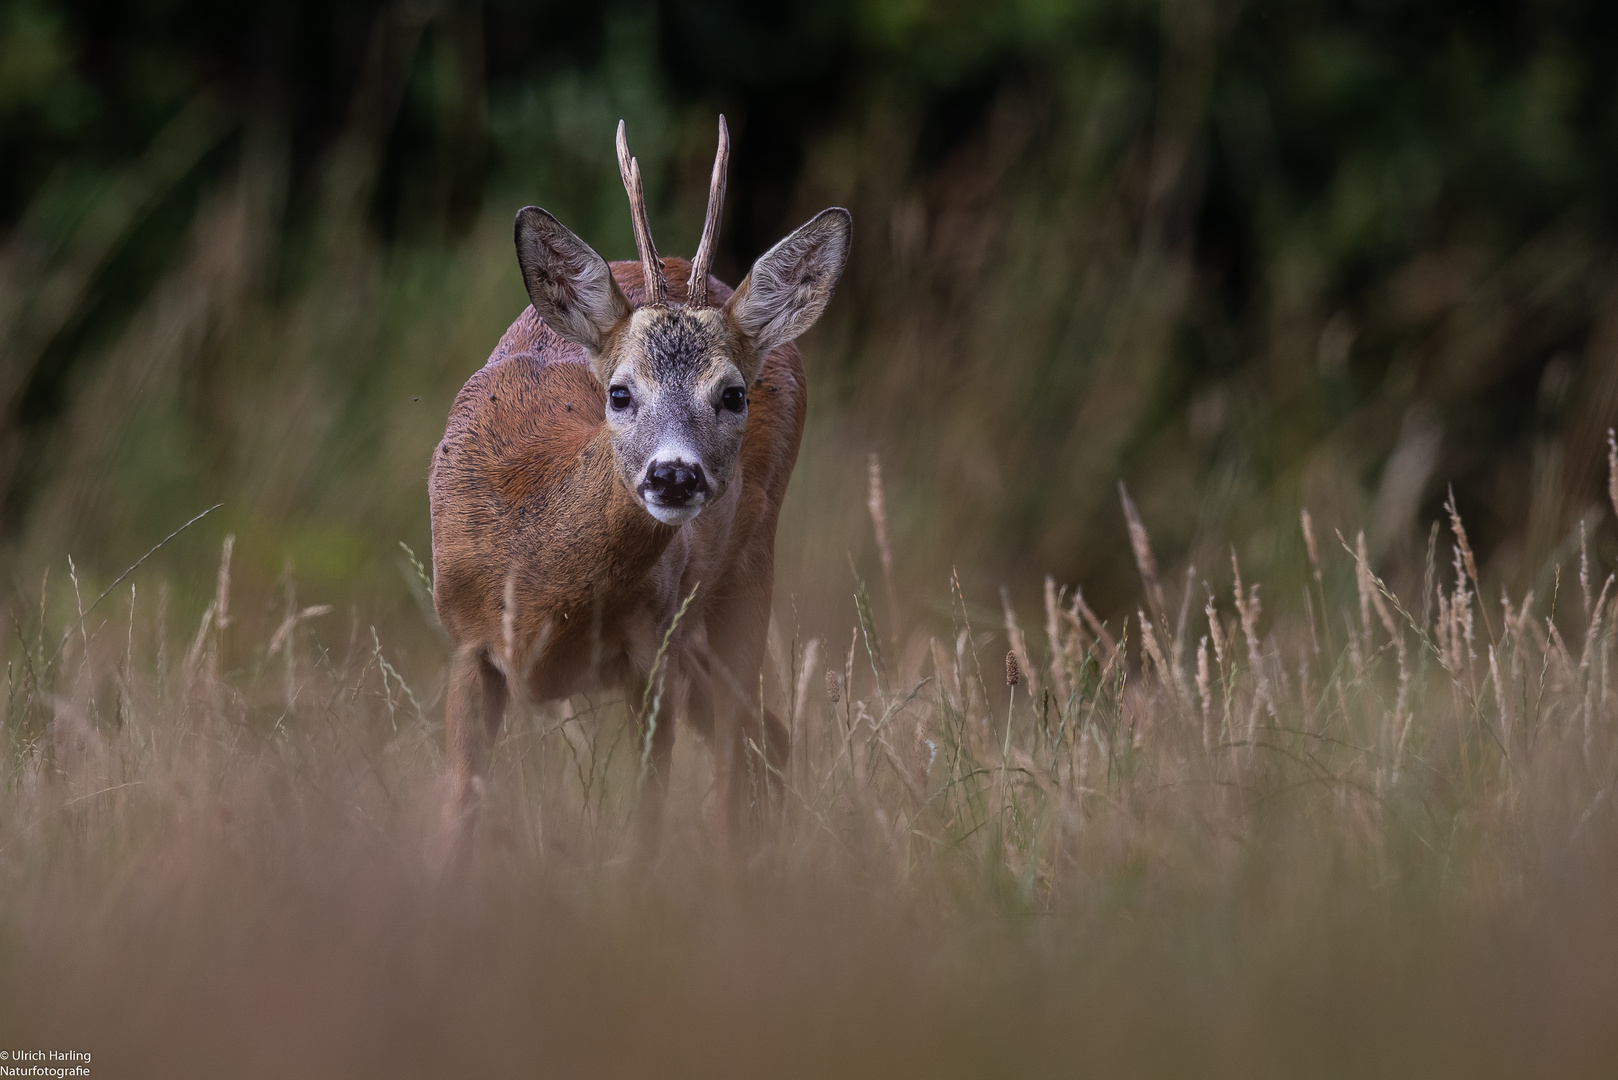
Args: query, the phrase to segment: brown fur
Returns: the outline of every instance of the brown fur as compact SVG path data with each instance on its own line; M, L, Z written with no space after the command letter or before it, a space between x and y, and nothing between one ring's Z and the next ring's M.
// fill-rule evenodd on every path
M582 348L558 336L529 308L513 323L487 362L458 393L430 471L435 605L455 648L446 716L446 737L459 851L466 854L489 742L498 730L512 685L539 702L598 687L618 687L638 711L656 650L684 597L696 593L670 644L664 705L657 718L643 824L648 838L656 835L673 736L671 703L712 744L727 833L736 836L753 779L767 772L748 749L757 746L777 771L787 759L787 733L777 718L759 709L758 689L772 598L774 539L779 509L798 453L808 401L798 348L790 343L770 352L750 390L745 433L732 484L695 519L678 528L660 523L638 505L615 468L604 418L605 394ZM613 277L636 308L644 302L642 266L636 262L611 263ZM690 263L673 257L662 261L671 297L686 296ZM710 276L710 303L722 304L733 290Z

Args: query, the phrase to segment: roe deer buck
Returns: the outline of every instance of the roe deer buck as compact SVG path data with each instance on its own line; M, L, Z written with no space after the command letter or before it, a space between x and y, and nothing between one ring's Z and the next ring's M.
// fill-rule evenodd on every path
M848 255L852 219L843 208L827 209L762 255L735 292L710 275L725 188L729 136L722 116L704 229L694 260L660 258L652 240L638 165L618 124L617 153L641 260L610 263L541 208L527 206L516 216L514 244L531 303L457 396L431 466L430 492L436 610L454 645L446 712L453 859L467 858L488 750L514 686L541 702L602 686L623 689L633 710L654 699L656 715L638 717L650 749L640 821L643 846L656 843L673 745L673 711L710 741L727 840L738 834L749 784L782 767L789 751L786 727L760 706L760 676L772 601L774 538L779 510L798 452L806 411L806 385L795 340L822 315ZM675 630L655 676L669 690L647 689L656 656L672 626Z

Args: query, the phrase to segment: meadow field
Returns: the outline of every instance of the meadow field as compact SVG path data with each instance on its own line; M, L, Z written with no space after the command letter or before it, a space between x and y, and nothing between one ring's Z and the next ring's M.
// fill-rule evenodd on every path
M1368 567L1364 544L1299 526L1318 574L1303 585L1304 620L1272 620L1234 557L1219 586L1160 581L1148 533L1126 501L1141 584L1138 614L1109 628L1076 590L1046 580L1042 607L997 610L945 584L953 632L896 634L873 615L872 583L853 579L848 636L807 637L788 621L774 625L764 702L789 721L795 744L777 805L756 788L762 819L741 867L722 859L709 818L707 751L689 736L678 744L666 842L654 862L636 857L625 826L638 798L642 753L630 704L605 699L518 708L500 738L471 877L441 873L442 660L403 664L383 629L324 605L300 607L291 577L267 622L232 605L230 536L200 625L175 626L158 599L119 584L97 608L74 572L43 584L37 611L11 611L0 835L0 1008L8 1044L90 1051L96 1074L174 1076L638 1075L1607 1076L1618 1057L1618 823L1611 796L1618 769L1618 601L1613 577L1582 548L1549 593L1485 601L1461 518L1434 527L1423 590L1400 598Z

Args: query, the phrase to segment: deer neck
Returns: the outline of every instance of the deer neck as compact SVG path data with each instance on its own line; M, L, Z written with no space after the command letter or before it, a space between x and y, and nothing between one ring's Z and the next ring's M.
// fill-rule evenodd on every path
M624 485L611 445L609 428L602 424L580 455L575 472L579 492L587 494L590 511L578 519L587 523L577 538L596 564L596 580L590 583L592 593L610 602L628 592L637 591L642 580L660 559L677 532L677 528L657 521L643 508Z

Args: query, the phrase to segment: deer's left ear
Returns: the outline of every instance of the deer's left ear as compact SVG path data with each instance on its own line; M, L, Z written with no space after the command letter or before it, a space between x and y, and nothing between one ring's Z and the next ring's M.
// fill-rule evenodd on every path
M607 333L630 314L630 305L612 277L608 264L597 252L543 209L531 206L520 210L515 220L514 237L521 273L535 311L556 333L594 353L599 350Z
M793 340L809 329L825 310L848 257L851 235L851 215L843 208L826 209L761 256L725 306L727 315L752 342L760 362L773 349Z

